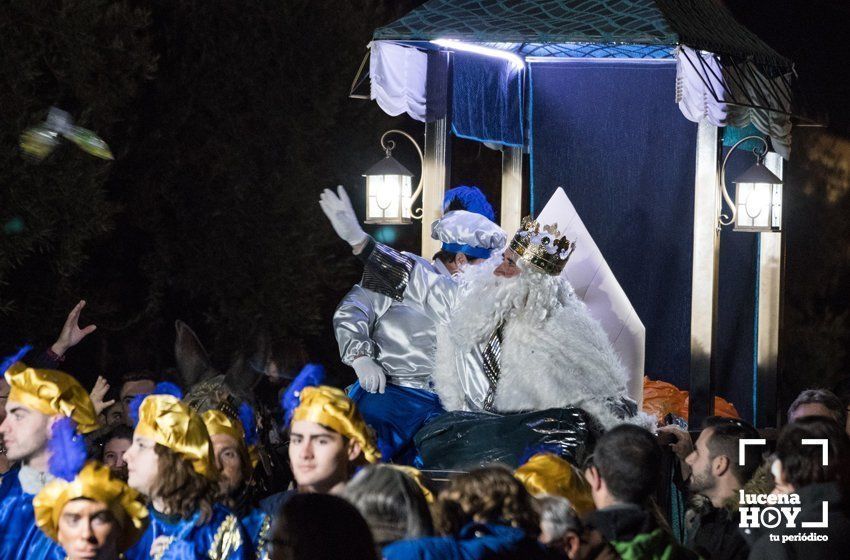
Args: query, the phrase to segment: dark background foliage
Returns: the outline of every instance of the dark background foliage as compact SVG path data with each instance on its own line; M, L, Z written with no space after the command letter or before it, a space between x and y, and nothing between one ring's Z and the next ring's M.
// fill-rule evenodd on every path
M220 369L238 357L270 353L282 360L304 350L343 377L352 374L338 364L329 318L340 296L358 277L359 267L315 207L320 189L341 183L357 189L362 171L380 157L377 141L381 131L398 126L421 135L421 126L407 118L389 119L374 103L348 99L348 91L373 30L422 2L414 0L293 0L232 2L223 0L9 0L0 4L0 227L0 350L4 355L26 340L45 345L55 337L67 311L82 297L89 301L82 320L100 328L70 355L68 368L89 380L98 372L114 376L134 368L162 369L173 364L174 319L183 319L197 331ZM828 130L796 129L786 188L786 264L783 395L786 400L804 386L832 384L848 371L850 238L850 112L843 107L850 95L850 80L842 37L850 12L841 1L785 2L730 0L725 3L748 26L797 63L801 89L816 112L831 122ZM40 165L23 160L16 145L21 130L42 120L52 104L61 107L109 142L116 160L104 163L65 144ZM491 189L498 180L498 157L484 147L455 142L454 182L473 181ZM402 249L418 248L417 228L393 228ZM399 159L416 173L419 165L399 150Z

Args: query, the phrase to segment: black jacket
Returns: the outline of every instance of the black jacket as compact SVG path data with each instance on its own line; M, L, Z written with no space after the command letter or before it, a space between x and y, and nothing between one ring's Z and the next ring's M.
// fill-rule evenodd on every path
M726 508L716 508L708 501L695 510L695 514L686 529L685 540L685 545L696 552L706 560L746 560L750 551L749 546L739 528L739 514Z
M805 486L798 491L802 508L795 521L797 526L793 528L782 527L765 532L752 547L750 560L776 560L792 559L813 560L847 558L850 553L850 504L836 483L821 483ZM828 503L827 528L805 528L801 526L802 521L817 522L822 520L824 500ZM827 537L827 541L796 540L800 535ZM777 540L771 540L771 534ZM782 542L784 536L787 542Z

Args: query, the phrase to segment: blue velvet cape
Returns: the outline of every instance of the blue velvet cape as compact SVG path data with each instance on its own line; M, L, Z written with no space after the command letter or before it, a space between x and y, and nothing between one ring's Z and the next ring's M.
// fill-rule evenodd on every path
M153 542L160 537L168 537L171 541L160 560L252 560L254 556L253 547L247 532L236 516L223 506L215 504L211 520L199 526L196 525L200 512L196 512L191 518L187 519L163 515L150 507L150 525L137 543L125 553L126 560L150 560L150 552Z

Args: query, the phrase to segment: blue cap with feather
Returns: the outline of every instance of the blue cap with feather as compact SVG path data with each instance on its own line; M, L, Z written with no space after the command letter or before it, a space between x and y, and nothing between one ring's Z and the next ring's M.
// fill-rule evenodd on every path
M317 386L322 384L325 377L325 372L324 367L319 364L311 363L307 363L301 370L289 386L281 399L281 406L285 413L284 425L289 426L293 413L300 403L301 391L305 388L311 386Z
M444 196L443 205L443 213L455 210L464 210L481 215L485 217L492 222L495 222L495 211L483 193L478 187L472 186L460 186L447 190Z
M460 186L448 190L445 194L443 204L443 217L432 224L432 237L442 243L441 250L452 253L462 253L471 258L489 258L493 250L502 247L506 238L504 233L494 222L496 213L479 188L472 186Z
M0 375L2 375L14 364L22 360L25 355L32 349L32 345L26 345L21 348L14 354L8 357L4 358L0 364Z
M78 433L76 424L70 417L60 417L52 424L48 448L51 453L48 462L49 471L54 476L71 482L83 467L87 459L86 447L83 436Z

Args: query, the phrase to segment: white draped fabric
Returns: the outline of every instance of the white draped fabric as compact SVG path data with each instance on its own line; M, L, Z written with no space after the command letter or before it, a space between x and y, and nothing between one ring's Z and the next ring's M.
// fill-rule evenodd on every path
M370 64L371 98L376 101L383 111L392 116L397 116L405 112L413 119L424 122L426 113L427 54L415 48L400 45L386 41L373 41L370 45Z
M734 76L735 70L722 68L713 54L681 46L677 51L676 100L684 116L695 123L705 119L714 126L732 126L740 128L752 124L761 132L771 137L774 148L786 160L790 153L792 123L788 114L726 104L725 99L760 99L753 85ZM426 113L427 55L415 47L397 44L390 41L372 41L371 46L370 62L371 96L387 114L394 116L406 113L413 119L424 122ZM747 74L766 84L769 80L752 64L746 67ZM699 72L694 68L701 68L699 58L710 71ZM786 87L777 79L774 85L779 88ZM790 113L790 107L779 108Z
M733 126L739 128L752 124L757 130L771 137L773 148L786 160L790 154L791 132L792 125L789 115L775 112L727 104L722 100L731 99L759 99L759 95L754 91L754 87L734 74L735 70L722 68L712 53L696 51L683 45L677 51L677 62L676 100L684 116L693 122L699 122L704 119L714 126ZM770 81L754 66L748 63L746 71L764 84ZM696 68L701 68L700 60L708 68L707 72L697 72ZM778 78L773 84L778 88L785 88ZM786 111L790 111L790 107L780 107Z

